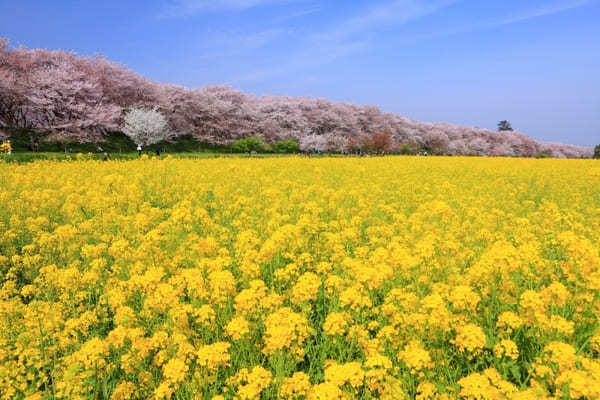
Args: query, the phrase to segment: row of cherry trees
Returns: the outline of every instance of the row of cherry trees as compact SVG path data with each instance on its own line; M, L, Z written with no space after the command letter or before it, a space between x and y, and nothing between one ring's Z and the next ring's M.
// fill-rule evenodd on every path
M0 126L50 131L57 140L66 137L82 141L99 141L105 133L119 130L126 111L131 107L146 109L156 108L167 118L170 130L179 134L190 134L199 140L220 144L229 143L242 137L259 136L268 142L284 139L296 139L304 150L317 150L335 152L346 152L358 149L384 151L407 149L427 149L433 153L454 154L529 156L542 152L558 157L591 156L592 149L565 145L540 143L516 131L499 132L440 123L421 123L395 114L383 113L376 107L332 102L324 99L271 96L254 97L226 86L214 86L191 90L180 86L156 83L101 57L80 57L70 52L41 49L9 48L7 39L0 39Z

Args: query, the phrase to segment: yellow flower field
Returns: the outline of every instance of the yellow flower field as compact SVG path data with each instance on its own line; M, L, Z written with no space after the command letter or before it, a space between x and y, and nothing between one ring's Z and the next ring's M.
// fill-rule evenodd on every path
M370 399L567 399L600 398L600 163L590 160L559 160L391 157L381 158L289 158L274 159L146 160L121 162L73 161L44 161L20 165L0 163L0 399Z

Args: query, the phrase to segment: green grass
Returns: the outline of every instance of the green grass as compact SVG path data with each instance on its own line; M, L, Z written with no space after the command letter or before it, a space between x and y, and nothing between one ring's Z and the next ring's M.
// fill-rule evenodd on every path
M0 154L0 162L15 163L26 163L45 160L66 161L76 160L78 155L74 153L54 152L14 152L10 155L4 154ZM171 157L185 159L199 159L228 157L245 158L263 158L284 157L291 156L288 154L253 154L223 153L201 152L183 152L181 153L162 153L158 158L163 159L167 157ZM109 152L110 159L113 161L134 160L139 158L138 152L116 153ZM82 157L87 160L103 160L103 153L80 153ZM142 153L147 154L152 157L157 157L153 152Z

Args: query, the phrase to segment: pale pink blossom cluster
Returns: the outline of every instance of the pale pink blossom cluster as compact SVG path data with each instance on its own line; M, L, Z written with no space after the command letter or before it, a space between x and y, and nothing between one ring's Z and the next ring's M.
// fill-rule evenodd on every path
M82 141L97 141L107 132L118 131L128 108L157 109L167 118L170 130L180 135L187 134L201 141L222 144L244 137L257 136L268 142L284 139L296 139L305 151L347 152L360 148L373 141L371 135L385 133L389 138L380 150L390 151L404 149L416 150L425 149L436 154L508 156L532 156L544 152L553 157L591 157L593 148L539 142L517 131L500 132L441 123L423 123L391 113L384 113L375 107L332 102L324 99L275 96L252 96L226 86L214 86L195 89L153 82L119 65L100 57L80 57L73 53L41 49L9 48L7 39L0 39L0 127L11 128L19 127L50 131L55 139L66 137Z

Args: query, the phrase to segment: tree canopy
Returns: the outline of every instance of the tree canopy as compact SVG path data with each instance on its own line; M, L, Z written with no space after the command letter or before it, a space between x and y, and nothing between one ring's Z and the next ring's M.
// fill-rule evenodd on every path
M41 49L9 48L7 39L0 39L0 125L7 130L22 129L49 132L52 139L88 142L100 141L106 134L120 130L130 107L147 110L155 109L164 115L171 130L199 141L217 145L230 144L241 138L257 137L267 144L289 139L295 140L303 151L309 149L336 152L346 152L358 147L377 147L386 152L403 149L430 149L436 154L527 156L545 152L555 157L591 157L594 149L569 145L541 143L515 131L501 132L442 123L423 123L391 113L385 113L376 107L339 103L317 98L277 96L251 96L227 86L213 86L195 89L153 82L117 64L100 57L80 57L70 52Z
M510 122L506 120L502 120L497 124L498 126L498 131L512 131L514 130Z
M134 107L128 110L124 115L121 130L134 141L137 145L146 146L168 139L171 135L166 118L155 108L150 110L139 109Z

